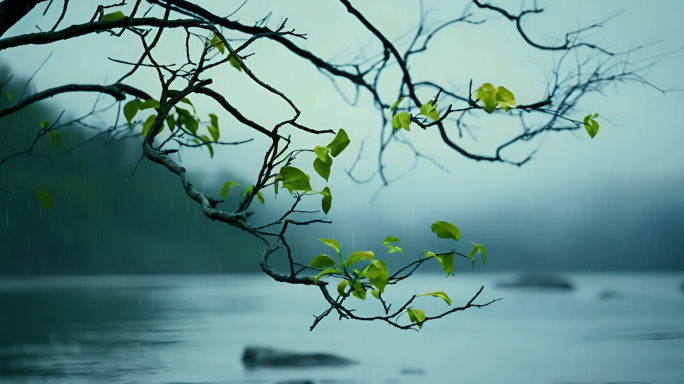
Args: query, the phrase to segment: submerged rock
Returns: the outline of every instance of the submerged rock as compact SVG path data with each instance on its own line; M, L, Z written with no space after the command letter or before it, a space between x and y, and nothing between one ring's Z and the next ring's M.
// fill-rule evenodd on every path
M624 297L623 293L618 291L612 290L604 290L600 292L599 293L598 298L602 300L623 299Z
M425 371L423 369L409 368L405 368L400 371L401 374L406 375L421 375L425 374Z
M300 368L322 366L337 366L355 364L355 361L329 354L321 353L302 353L285 351L262 347L247 347L243 354L242 360L244 365L248 368L289 368L296 367Z
M553 289L572 290L574 285L560 276L552 274L542 274L528 273L519 275L516 280L508 281L497 281L497 287L512 288L534 288Z

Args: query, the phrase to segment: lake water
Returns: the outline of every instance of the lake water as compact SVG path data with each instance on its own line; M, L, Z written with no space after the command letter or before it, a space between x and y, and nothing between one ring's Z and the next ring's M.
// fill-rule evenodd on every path
M308 331L315 315L327 308L317 289L276 283L263 275L49 277L0 280L0 383L274 383L303 380L319 383L656 383L684 383L684 294L680 287L684 279L683 274L567 274L576 287L572 292L525 289L497 288L494 283L506 274L465 274L447 278L441 275L418 275L397 287L388 287L387 298L399 305L412 294L440 290L447 292L457 306L464 305L482 284L485 288L478 302L504 298L483 309L472 308L426 324L421 332L397 330L385 324L348 321L329 316L312 332ZM245 347L257 345L301 352L329 352L358 361L356 365L332 368L246 369L240 360ZM448 308L441 299L420 296L413 306L433 315ZM374 314L382 308L370 294L365 302L354 299L361 313Z

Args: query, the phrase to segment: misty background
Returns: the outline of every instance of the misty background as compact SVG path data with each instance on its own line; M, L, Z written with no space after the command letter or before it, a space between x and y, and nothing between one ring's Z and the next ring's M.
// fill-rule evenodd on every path
M349 106L328 79L313 66L277 44L262 38L250 47L248 64L257 75L293 99L303 112L301 123L317 128L346 129L352 144L334 162L329 185L335 198L328 217L334 223L287 230L296 260L304 264L327 249L317 238L337 238L346 254L359 250L375 250L387 235L399 237L406 255L383 255L390 269L416 258L422 249L440 251L451 245L431 233L429 224L443 219L460 227L463 240L484 244L489 252L487 266L476 265L475 271L684 271L684 157L681 152L684 136L683 93L663 93L635 84L620 84L603 96L591 94L571 117L579 120L587 113L599 112L600 132L592 141L584 131L548 135L532 160L522 167L470 161L443 144L436 130L415 128L404 135L422 152L434 157L450 174L422 158L413 170L414 154L407 147L394 143L383 158L392 185L379 191L379 178L368 184L355 184L346 174L365 139L364 157L354 174L363 179L376 171L381 119L368 93L361 92L357 106ZM111 144L91 143L57 158L24 155L0 165L0 185L13 193L0 193L0 274L17 276L103 274L231 273L259 271L260 243L239 230L207 219L184 193L176 176L145 159L135 174L126 182L141 154L141 137ZM430 80L454 87L450 90L466 94L469 81L507 86L521 105L540 100L546 85L545 74L559 58L558 53L536 50L525 43L508 20L495 13L469 7L473 20L487 20L483 25L455 24L433 38L426 53L412 58L411 71L415 81ZM677 50L684 44L681 20L684 4L678 1L579 1L539 3L545 13L527 17L524 26L534 41L553 43L567 32L604 19L622 10L626 11L592 33L591 39L616 52L656 42L630 56L634 61ZM14 48L0 52L0 81L15 76L3 89L18 98L27 81L49 55L53 54L28 85L24 95L69 83L110 84L130 69L107 59L136 61L142 51L138 37L126 32L121 38L91 35L50 44ZM272 12L267 26L274 29L287 16L287 26L307 35L307 40L296 39L297 44L321 57L343 62L360 54L371 56L381 51L380 43L335 1L249 1L234 17L248 25ZM206 150L183 151L181 165L189 170L191 180L201 191L217 197L225 180L252 185L268 141L241 125L209 99L197 94L190 97L201 117L213 112L219 116L222 140L255 139L247 145L219 148L212 160ZM0 119L0 159L29 144L43 118L54 121L64 109L65 119L86 113L94 106L94 94L68 94L45 101ZM290 116L289 107L231 68L221 68L206 75L215 81L211 88L225 95L244 115L267 127ZM378 29L404 49L419 19L419 3L414 1L373 1L354 4ZM496 146L521 131L515 118L477 114L475 137L458 137L453 123L446 124L451 137L470 151L491 155ZM684 88L681 51L660 58L645 79L663 89ZM294 201L284 190L276 197L271 189L264 191L266 204L253 203L255 224L280 217ZM7 37L51 28L62 8L53 5L44 18L41 5L6 33ZM166 30L154 58L163 63L184 63L184 31ZM424 1L428 22L433 25L460 16L468 2ZM72 1L61 27L88 21L96 7L88 1ZM150 69L142 69L125 81L154 95L159 91L157 75ZM383 101L393 103L401 76L395 64L380 80ZM64 148L93 135L92 131L75 127L61 132ZM291 132L299 148L327 144L332 138ZM231 14L243 1L205 1L200 4L221 14ZM43 211L34 195L36 189L49 190L57 202L51 211ZM507 158L520 159L540 144L539 140L506 152ZM336 84L347 98L354 99L354 87L340 79ZM310 172L312 159L302 155L293 165ZM109 111L91 122L105 126L115 119ZM237 204L238 192L233 192L221 208L230 210ZM320 199L312 196L301 209L320 209ZM270 257L276 268L284 267L284 252ZM433 89L419 88L421 99L433 97ZM467 261L457 265L455 273L471 271ZM322 179L313 176L313 189L323 188ZM227 39L245 37L230 30ZM113 101L104 95L101 106ZM149 15L161 17L159 7ZM0 108L9 104L3 94ZM436 263L424 269L439 271Z

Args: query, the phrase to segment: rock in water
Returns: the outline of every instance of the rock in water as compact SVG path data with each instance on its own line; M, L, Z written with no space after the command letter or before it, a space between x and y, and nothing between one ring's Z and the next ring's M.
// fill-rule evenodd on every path
M497 287L514 288L535 288L552 289L573 290L573 285L560 276L549 274L535 274L529 273L520 275L516 280L510 281L501 281L497 282Z
M294 367L301 368L323 366L338 366L352 364L356 362L344 358L329 354L321 353L301 353L278 350L264 347L247 347L244 352L242 359L244 365L248 368L290 368Z

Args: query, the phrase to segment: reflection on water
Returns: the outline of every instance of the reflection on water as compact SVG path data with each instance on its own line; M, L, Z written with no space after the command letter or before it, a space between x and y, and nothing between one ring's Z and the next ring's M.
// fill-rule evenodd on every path
M480 310L474 308L425 325L421 332L399 331L382 324L352 322L332 317L325 319L312 333L307 330L314 316L326 309L319 292L311 287L297 287L276 283L263 276L121 276L0 279L0 383L22 382L221 383L274 383L305 379L315 383L437 383L600 383L617 382L684 383L684 294L679 288L684 276L668 274L614 275L569 275L576 288L570 292L496 288L495 282L500 276L478 274L446 278L436 275L418 275L411 286L388 288L388 298L397 303L414 293L442 290L449 294L456 305L462 305L484 283L483 302L502 296L503 300ZM300 352L327 352L358 361L359 365L319 368L246 369L240 359L245 346L263 346ZM447 308L442 300L423 296L414 305L432 315ZM370 294L366 302L359 302L361 313L380 309Z

